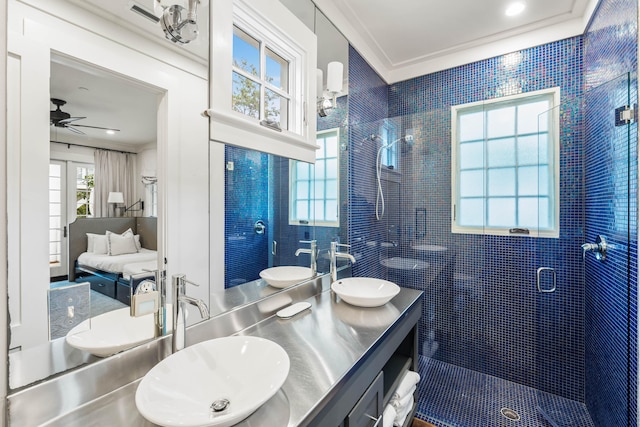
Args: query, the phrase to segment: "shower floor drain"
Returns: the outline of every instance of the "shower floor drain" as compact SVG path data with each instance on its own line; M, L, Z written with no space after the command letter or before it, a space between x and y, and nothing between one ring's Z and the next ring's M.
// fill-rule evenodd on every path
M508 408L502 408L500 411L503 416L508 419L512 421L520 421L521 417L520 416L515 410Z

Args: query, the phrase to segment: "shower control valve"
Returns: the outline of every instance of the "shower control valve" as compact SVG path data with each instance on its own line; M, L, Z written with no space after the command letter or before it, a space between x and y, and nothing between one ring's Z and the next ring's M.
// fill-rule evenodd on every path
M587 252L594 252L597 260L604 262L606 258L607 248L607 244L606 237L602 235L597 235L595 243L586 243L581 245L583 252L583 260L585 257Z

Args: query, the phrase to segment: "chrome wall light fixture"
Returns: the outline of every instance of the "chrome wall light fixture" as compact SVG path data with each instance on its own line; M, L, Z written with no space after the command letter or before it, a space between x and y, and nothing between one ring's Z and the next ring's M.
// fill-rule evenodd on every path
M197 13L197 7L200 2L199 0L188 0L188 4L186 8L180 4L176 4L166 7L162 6L164 9L160 18L160 24L164 32L167 39L175 43L186 44L195 40L198 36Z
M326 91L324 91L323 78L323 72L321 69L317 69L317 90L318 94L317 106L317 110L320 117L326 117L336 106L336 98L338 94L342 92L343 78L343 65L341 62L333 61L328 64L327 69L327 80Z

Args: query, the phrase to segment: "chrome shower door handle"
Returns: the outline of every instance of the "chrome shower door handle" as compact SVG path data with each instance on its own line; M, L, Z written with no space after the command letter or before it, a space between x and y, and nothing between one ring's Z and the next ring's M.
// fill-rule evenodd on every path
M551 293L556 291L556 273L554 269L549 267L541 267L537 269L536 278L536 283L538 292L543 293ZM553 287L546 289L541 287L541 277L545 271L551 272L553 280Z

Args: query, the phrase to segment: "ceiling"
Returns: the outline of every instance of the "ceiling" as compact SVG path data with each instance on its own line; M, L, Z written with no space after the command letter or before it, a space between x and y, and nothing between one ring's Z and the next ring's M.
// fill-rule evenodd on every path
M111 136L103 130L87 128L78 128L86 135L79 135L68 130L51 126L51 137L52 141L67 142L90 146L111 148L135 152L148 145L156 143L158 93L140 84L89 66L64 58L54 57L51 64L50 89L50 97L64 100L68 103L60 108L74 117L86 117L72 123L75 124L120 129ZM50 104L52 111L56 108L54 104Z
M522 14L512 17L505 16L505 10L510 0L314 0L317 6L326 14L385 80L390 83L529 47L577 35L582 34L598 0L523 0L527 6Z
M582 34L599 0L526 0L526 11L515 17L507 17L504 12L509 0L313 0L317 7L333 22L385 81L391 83L572 36ZM125 149L155 142L157 94L148 88L98 70L61 59L51 65L51 96L68 101L63 110L74 116L87 117L76 123L122 129L116 135L108 136L102 131L86 130L87 136L77 136L66 130L58 131L56 138L66 142L83 141L88 145L98 146L110 143ZM207 33L208 0L202 0L198 10L201 39L186 46L176 46L166 40L158 24L131 11L131 5L136 4L153 12L154 0L68 0L75 4L140 34L192 59L203 62L207 60L208 53ZM161 0L162 4L184 3L184 0Z

